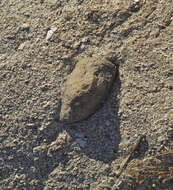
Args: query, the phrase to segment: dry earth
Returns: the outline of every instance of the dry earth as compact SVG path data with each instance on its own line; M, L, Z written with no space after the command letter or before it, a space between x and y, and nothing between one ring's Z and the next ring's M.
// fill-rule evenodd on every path
M122 189L166 189L171 190L173 185L173 156L171 152L173 148L173 35L173 0L141 0L137 1L127 0L31 0L0 0L0 190L7 190L68 190L79 189L83 190ZM78 59L84 57L93 55L107 57L119 68L119 73L110 94L101 109L86 120L70 125L65 125L59 122L59 116L61 105L61 87L67 77L72 71ZM116 174L124 160L130 153L139 136L146 134L146 139L141 145L138 151L118 178ZM147 169L153 167L157 171L152 173ZM137 180L140 174L142 179Z

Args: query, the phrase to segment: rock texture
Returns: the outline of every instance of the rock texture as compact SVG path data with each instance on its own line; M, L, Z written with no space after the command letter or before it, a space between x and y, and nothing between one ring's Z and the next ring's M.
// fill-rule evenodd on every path
M71 123L79 121L85 119L96 111L108 94L112 85L116 72L116 68L114 64L105 59L101 57L87 57L79 60L75 67L73 71L68 77L62 89L62 105L60 115L60 120L66 123Z

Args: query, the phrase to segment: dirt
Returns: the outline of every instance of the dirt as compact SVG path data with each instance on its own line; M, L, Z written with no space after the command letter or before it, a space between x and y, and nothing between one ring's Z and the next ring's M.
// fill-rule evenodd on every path
M173 182L172 168L171 161L164 166L166 161L172 159L173 139L169 138L173 127L173 66L173 0L141 0L137 1L123 0L85 0L41 0L37 1L1 0L0 5L0 143L0 190L24 190L80 189L84 190L91 189L97 190L108 189L167 189L171 190ZM78 59L83 57L96 55L107 57L119 68L119 74L115 81L109 96L98 111L86 120L70 125L65 125L58 121L61 105L61 87L68 76L72 71ZM150 159L164 160L153 166L160 171L163 166L167 171L163 174L163 178L168 180L161 184L155 181L155 177L161 179L158 174L154 177L147 173L143 181L134 179L139 172L134 169L147 171L147 164ZM120 169L124 159L129 155L140 135L145 135L146 139L141 146L118 179L116 172ZM171 158L160 156L169 154ZM130 170L138 172L131 174Z

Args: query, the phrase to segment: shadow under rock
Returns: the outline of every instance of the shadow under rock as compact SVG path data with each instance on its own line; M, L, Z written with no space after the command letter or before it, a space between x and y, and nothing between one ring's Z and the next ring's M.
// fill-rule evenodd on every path
M112 89L106 100L100 109L94 114L91 117L84 121L69 125L64 126L65 129L70 136L71 136L80 152L86 155L90 158L97 160L99 160L105 163L110 163L114 160L116 159L119 145L121 139L120 134L120 128L119 130L120 123L118 115L119 106L119 102L117 97L119 93L121 86L121 82L119 77L118 68L117 69L117 76L112 87Z
M39 160L34 163L39 168L41 177L43 180L43 184L47 180L49 175L54 169L60 165L66 166L67 163L75 153L76 155L83 154L92 159L101 161L105 163L110 163L117 158L118 154L117 154L120 141L121 140L119 127L120 125L118 114L119 106L119 102L117 97L119 93L121 87L121 83L117 66L117 76L115 80L111 90L106 100L100 109L86 120L72 124L66 125L62 124L55 120L48 128L46 128L42 131L39 136L46 139L47 143L44 153L39 156ZM59 150L57 144L59 139L64 132L66 136L70 136L70 142L65 136L64 145L62 143ZM55 141L55 146L53 145Z

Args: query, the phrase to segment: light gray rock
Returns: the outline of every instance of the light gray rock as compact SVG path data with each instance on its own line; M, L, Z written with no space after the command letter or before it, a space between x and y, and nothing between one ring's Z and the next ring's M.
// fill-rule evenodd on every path
M60 115L60 121L67 123L73 123L87 118L97 110L101 104L105 99L111 87L116 74L116 68L114 64L103 58L99 56L100 57L89 57L80 59L72 72L68 77L62 88L62 97L61 101L62 103Z

